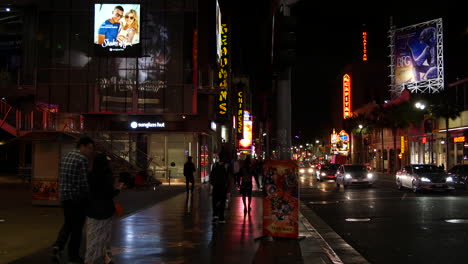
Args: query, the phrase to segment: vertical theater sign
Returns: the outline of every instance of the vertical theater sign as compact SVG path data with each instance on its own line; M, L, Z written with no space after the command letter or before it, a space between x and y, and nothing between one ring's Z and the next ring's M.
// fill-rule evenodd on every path
M219 87L220 89L218 99L218 106L217 113L220 118L227 118L227 96L228 90L227 92L228 76L228 29L226 24L222 24L221 29L221 41L219 66L218 79Z
M346 74L343 77L343 118L346 119L351 117L352 116L352 112L351 95L351 79L350 75Z

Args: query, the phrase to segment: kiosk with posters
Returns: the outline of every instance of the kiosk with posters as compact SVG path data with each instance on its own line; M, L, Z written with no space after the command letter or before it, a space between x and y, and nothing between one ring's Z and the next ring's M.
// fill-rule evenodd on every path
M296 162L289 160L270 160L265 162L263 169L265 177L264 182L263 215L263 237L277 237L298 239L299 211L299 195L298 168Z
M34 205L60 206L58 194L58 181L61 157L65 154L74 149L76 140L71 135L62 132L48 131L43 131L39 132L31 132L17 139L23 141L28 141L32 143L31 185L31 197L33 206Z

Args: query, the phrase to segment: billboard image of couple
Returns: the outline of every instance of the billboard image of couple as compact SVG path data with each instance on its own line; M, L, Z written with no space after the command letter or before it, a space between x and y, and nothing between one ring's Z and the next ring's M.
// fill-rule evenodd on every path
M406 83L423 81L438 78L438 68L439 66L437 60L437 31L435 23L423 26L413 28L406 30L398 31L395 35L396 58L395 73L395 84L397 85Z
M140 21L141 17L140 8L140 4L95 4L94 21L94 38L95 54L100 55L139 56L140 42L141 26Z

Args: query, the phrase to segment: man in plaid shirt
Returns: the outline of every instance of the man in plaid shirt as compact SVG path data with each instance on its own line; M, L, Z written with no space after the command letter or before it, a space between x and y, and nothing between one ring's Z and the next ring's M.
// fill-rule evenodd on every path
M60 165L59 188L59 197L63 207L64 213L64 223L58 235L58 237L53 247L53 258L58 261L60 254L70 236L70 242L68 248L69 261L76 263L83 263L83 259L79 255L79 251L81 243L81 237L86 215L86 201L89 190L87 180L87 176L89 165L88 159L92 154L94 150L94 142L90 137L84 136L79 139L77 145L77 149L70 152L63 157Z

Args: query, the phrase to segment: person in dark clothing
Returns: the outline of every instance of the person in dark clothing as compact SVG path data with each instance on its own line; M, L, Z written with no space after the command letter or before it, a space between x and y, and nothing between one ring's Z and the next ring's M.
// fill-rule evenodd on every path
M224 159L224 154L220 152L219 157L219 162L215 163L210 174L210 183L212 186L212 198L213 218L213 222L225 223L224 212L228 189L228 173L229 169L227 164Z
M112 172L109 166L106 154L98 153L94 159L91 173L88 176L89 190L90 190L88 206L87 207L87 219L86 238L87 236L85 263L90 264L94 263L99 259L103 259L105 264L112 263L112 261L107 251L110 245L112 222L112 217L115 212L115 205L113 199L120 192L114 189L114 180Z
M79 255L79 251L81 243L82 231L86 216L86 206L89 190L87 176L89 165L88 159L92 154L94 150L94 142L90 137L84 136L79 139L76 145L77 149L70 152L63 157L60 164L59 187L59 198L63 207L64 217L64 223L52 248L52 258L56 261L60 260L64 248L69 238L70 240L68 247L68 251L69 261L73 263L83 263L83 259Z
M192 157L190 156L188 156L187 161L184 165L184 169L183 172L186 179L186 192L189 193L189 186L191 182L191 190L193 193L194 188L194 184L195 180L194 177L194 173L196 170L195 165L192 161Z
M244 207L244 213L250 212L251 211L252 189L253 188L252 179L253 170L251 166L251 160L250 156L247 156L247 157L244 161L243 165L241 169L241 181L240 192L242 196L242 199ZM248 198L248 204L246 204L246 198Z

